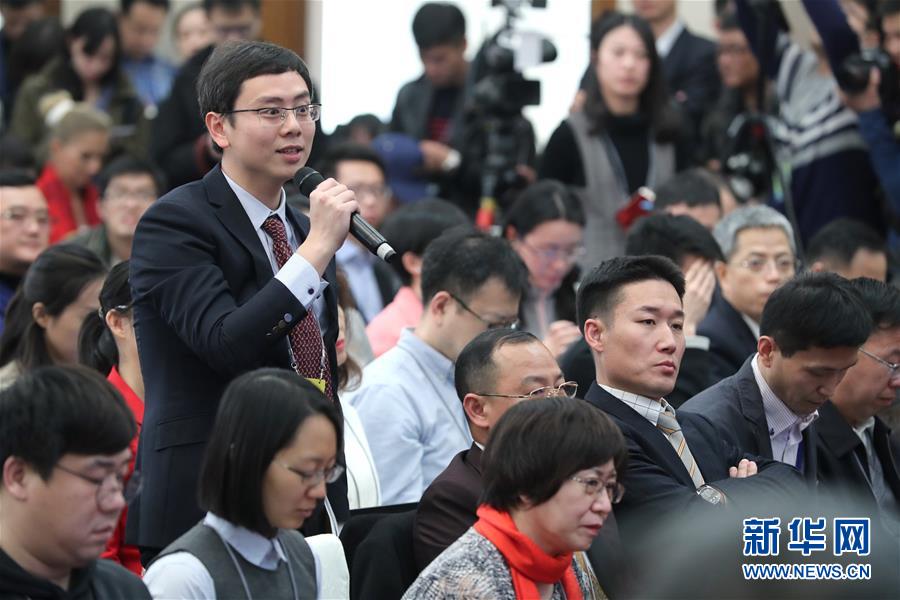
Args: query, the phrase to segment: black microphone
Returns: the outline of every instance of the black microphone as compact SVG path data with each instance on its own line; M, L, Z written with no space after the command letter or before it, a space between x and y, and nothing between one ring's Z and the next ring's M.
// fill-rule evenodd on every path
M349 230L352 235L365 247L384 261L388 261L397 254L383 236L356 212L352 214ZM293 180L302 194L308 197L324 179L322 175L310 167L304 167L296 173Z

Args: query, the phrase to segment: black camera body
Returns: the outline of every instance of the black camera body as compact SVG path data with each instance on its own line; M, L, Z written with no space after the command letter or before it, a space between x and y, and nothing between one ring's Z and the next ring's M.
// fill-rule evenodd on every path
M867 48L846 58L835 75L839 85L842 89L851 94L858 94L865 90L869 83L871 70L874 68L880 70L883 80L891 65L891 58L880 48Z

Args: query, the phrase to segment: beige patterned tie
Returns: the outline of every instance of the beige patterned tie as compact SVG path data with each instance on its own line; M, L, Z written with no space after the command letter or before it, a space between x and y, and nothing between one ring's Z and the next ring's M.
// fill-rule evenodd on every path
M688 471L697 489L705 483L703 478L690 451L680 426L676 419L675 411L671 406L663 400L664 411L659 413L657 427L664 433Z

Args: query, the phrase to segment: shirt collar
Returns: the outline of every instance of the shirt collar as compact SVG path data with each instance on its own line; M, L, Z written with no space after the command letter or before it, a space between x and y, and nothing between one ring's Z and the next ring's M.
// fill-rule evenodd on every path
M397 345L405 349L417 359L425 367L433 372L438 376L452 383L454 379L454 363L448 358L442 354L423 340L415 335L413 329L407 328L401 332Z
M223 170L223 175L248 216L255 230L260 229L267 218L273 214L277 214L287 228L285 190L281 189L280 199L278 208L274 211L234 181Z
M245 559L252 564L261 568L272 570L276 569L280 560L287 561L286 557L280 545L275 538L267 538L257 533L231 523L209 511L204 518L204 524L212 528L233 548Z
M758 323L754 320L748 316L743 313L739 313L747 326L751 331L755 338L758 340L760 336L760 327Z
M656 400L633 393L625 391L602 384L598 384L609 393L629 406L645 418L655 427L657 426L659 414L665 411L668 404L664 399L660 399Z
M802 417L794 413L773 391L763 376L758 365L759 356L757 352L752 360L751 365L755 379L761 394L770 438L775 437L792 428L796 428L800 434L819 417L818 410L809 415Z
M657 38L655 43L657 52L661 58L665 58L669 53L680 35L684 30L684 25L680 20L676 19L670 27L662 34Z
M873 416L865 420L858 426L852 428L858 437L865 443L866 443L865 437L867 429L872 436L874 432L875 418Z

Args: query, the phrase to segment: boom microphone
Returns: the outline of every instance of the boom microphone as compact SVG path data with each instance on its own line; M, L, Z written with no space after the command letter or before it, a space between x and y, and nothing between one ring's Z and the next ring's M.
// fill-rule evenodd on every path
M355 211L351 217L349 231L361 244L384 261L389 261L396 253L383 236ZM322 175L310 167L304 167L295 174L293 180L302 194L308 197L324 179Z

